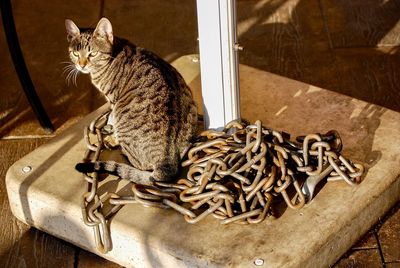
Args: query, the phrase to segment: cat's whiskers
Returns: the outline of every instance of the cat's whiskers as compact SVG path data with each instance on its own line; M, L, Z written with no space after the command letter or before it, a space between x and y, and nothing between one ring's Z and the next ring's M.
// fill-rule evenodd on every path
M77 77L79 74L79 70L78 70L75 68L71 69L70 69L67 76L66 77L66 82L68 86L69 86L71 82L76 86L77 86Z
M65 74L65 73L70 71L76 68L74 64L70 64L70 65L63 67L63 70L62 75Z
M67 76L66 77L66 83L69 87L70 83L71 83L77 86L77 78L80 72L77 68L75 64L71 62L62 62L59 64L68 64L62 68L64 70L62 74L68 72Z
M71 63L68 65L63 67L63 69L71 68L72 66L72 69L75 65Z
M77 85L77 78L80 72L79 72L77 69L75 73L74 71L74 83L76 87Z
M73 69L69 71L66 77L66 83L68 87L70 84L70 78L72 74L74 71Z

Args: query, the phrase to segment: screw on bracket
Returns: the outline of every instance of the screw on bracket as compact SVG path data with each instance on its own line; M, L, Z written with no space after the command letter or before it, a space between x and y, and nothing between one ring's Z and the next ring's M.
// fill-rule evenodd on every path
M234 49L237 51L243 51L244 49L244 47L237 43L234 44Z

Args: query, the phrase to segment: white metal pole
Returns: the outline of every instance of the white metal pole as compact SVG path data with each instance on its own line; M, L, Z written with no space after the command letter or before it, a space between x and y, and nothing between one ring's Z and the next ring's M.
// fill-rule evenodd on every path
M237 50L236 29L236 0L197 0L198 29L199 35L200 58L202 91L205 123L205 128L219 129L229 122L240 118L239 87Z

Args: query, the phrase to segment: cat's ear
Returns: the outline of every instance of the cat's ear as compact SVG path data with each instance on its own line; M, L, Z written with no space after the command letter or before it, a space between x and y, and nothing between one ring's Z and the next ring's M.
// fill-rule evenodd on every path
M79 29L72 20L68 19L65 20L65 25L67 33L67 40L70 41L77 36L81 35L80 34L80 30Z
M110 22L107 18L103 17L98 23L94 32L94 35L97 35L107 39L112 45L113 42L113 35L112 26Z

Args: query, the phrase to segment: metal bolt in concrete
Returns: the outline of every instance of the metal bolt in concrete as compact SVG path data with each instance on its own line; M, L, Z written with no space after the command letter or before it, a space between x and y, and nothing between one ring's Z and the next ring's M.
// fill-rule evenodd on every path
M22 172L25 173L29 173L32 169L32 167L30 166L26 166L22 168Z
M256 266L260 266L264 265L264 260L260 258L257 258L254 262L254 263Z
M192 57L192 62L196 63L199 62L199 58L197 56L193 56L195 57Z

